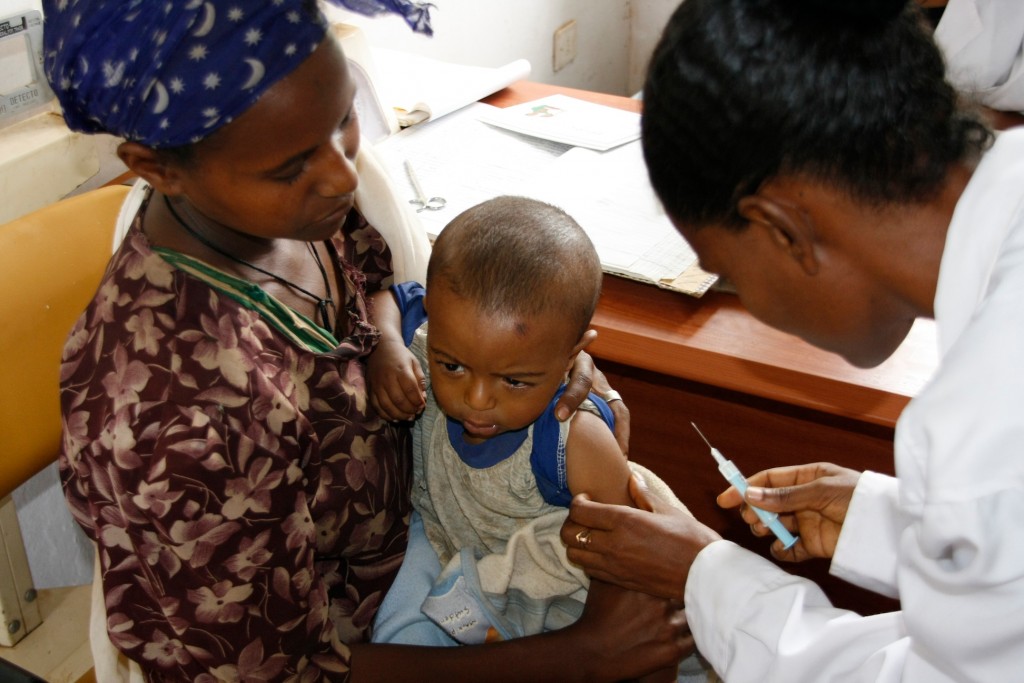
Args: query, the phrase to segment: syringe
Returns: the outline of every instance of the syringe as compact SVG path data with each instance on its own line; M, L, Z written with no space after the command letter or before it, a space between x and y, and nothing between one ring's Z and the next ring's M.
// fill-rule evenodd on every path
M719 466L719 470L723 477L739 491L741 495L745 495L748 485L745 478L734 464L723 456L719 450L713 447L695 424L691 421L691 424L707 445ZM779 520L776 513L763 510L748 503L749 507L783 544L784 549L788 549L796 543L797 538L791 534Z

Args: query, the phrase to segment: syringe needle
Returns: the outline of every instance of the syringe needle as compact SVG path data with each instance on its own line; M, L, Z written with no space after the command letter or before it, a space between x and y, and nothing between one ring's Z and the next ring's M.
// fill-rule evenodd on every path
M748 485L746 479L732 461L725 458L717 449L713 447L693 421L691 424L710 449L712 455L718 464L720 472L724 478L738 490L741 496L745 495ZM782 541L784 548L789 549L797 540L784 526L778 519L778 515L773 512L768 512L751 505L750 507L764 524Z
M706 443L709 448L713 448L708 440L699 429L695 423L691 420L691 424L705 443Z

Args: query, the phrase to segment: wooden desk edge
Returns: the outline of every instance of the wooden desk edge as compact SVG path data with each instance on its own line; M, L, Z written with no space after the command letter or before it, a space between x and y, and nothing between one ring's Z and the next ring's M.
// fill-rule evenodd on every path
M621 96L550 85L529 81L518 81L480 101L501 108L558 93L592 102L639 113L642 109L642 101Z
M647 341L642 348L637 345L635 337L613 325L609 326L595 325L599 333L598 340L591 348L594 356L628 366L688 381L695 382L791 405L889 428L894 427L896 420L911 397L882 389L791 370L722 353L675 344L669 341ZM668 355L672 362L664 362Z

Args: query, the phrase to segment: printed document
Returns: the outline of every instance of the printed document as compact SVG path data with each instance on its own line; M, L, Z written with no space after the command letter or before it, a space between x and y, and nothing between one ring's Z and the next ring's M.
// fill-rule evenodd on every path
M424 210L417 214L432 240L455 216L477 203L501 195L526 195L561 207L576 219L593 240L606 272L696 296L703 294L717 279L699 269L694 253L668 220L649 183L638 140L603 153L515 133L483 123L479 118L496 110L490 105L475 103L440 119L409 127L375 146L400 195L414 201L417 194L404 165L408 160L426 197L443 197L446 205L435 211Z

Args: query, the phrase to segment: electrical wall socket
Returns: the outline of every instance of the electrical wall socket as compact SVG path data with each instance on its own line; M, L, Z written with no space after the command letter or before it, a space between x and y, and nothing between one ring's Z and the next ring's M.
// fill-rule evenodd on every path
M577 51L577 26L575 20L569 20L561 26L554 32L553 41L553 71L558 72L574 61Z

